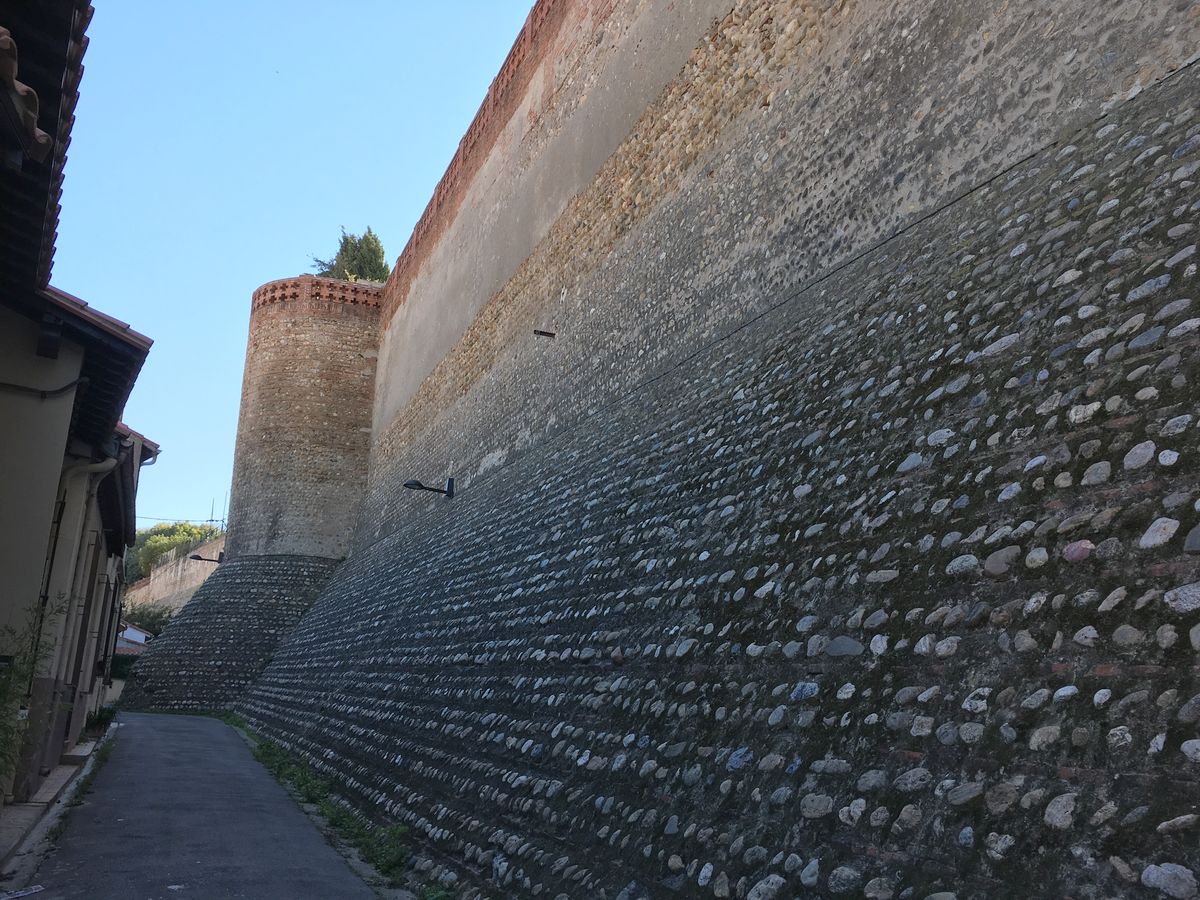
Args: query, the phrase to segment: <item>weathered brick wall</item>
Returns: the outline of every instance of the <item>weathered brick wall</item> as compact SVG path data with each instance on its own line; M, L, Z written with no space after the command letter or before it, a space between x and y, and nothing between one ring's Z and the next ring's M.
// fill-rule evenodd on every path
M241 403L229 516L228 556L292 554L339 559L347 554L353 523L365 485L378 335L379 290L376 286L305 276L268 283L254 292Z
M370 813L409 823L432 873L485 896L696 896L1037 897L1195 896L1200 859L1200 505L1195 476L1200 449L1195 241L1200 208L1200 76L1190 69L1008 167L979 172L978 187L865 254L809 280L814 224L798 222L772 249L779 275L756 269L721 280L715 298L762 313L615 402L586 403L549 430L536 398L515 390L499 412L550 432L477 476L454 501L393 491L388 524L376 538L371 526L240 707L254 724L305 754ZM482 444L496 425L466 398L451 409L461 433L420 427L380 448L406 467L449 442ZM646 224L598 268L612 286L670 283L644 253L659 250ZM747 167L767 184L743 198L748 227L762 195L804 195L806 184ZM673 210L683 237L723 225L684 197ZM594 393L606 400L621 354L599 343ZM1123 44L1158 13L1192 24L1178 4L1149 4L1124 29ZM499 364L470 386L527 383ZM643 310L672 305L668 290L645 296ZM575 380L544 390L567 404ZM527 373L539 363L530 351L513 351ZM867 196L861 222L881 214ZM835 223L820 240L842 241Z
M125 708L180 710L215 710L229 708L259 676L281 640L306 612L338 563L332 560L291 556L248 556L220 564L174 617L161 635L152 640L139 658L120 698Z
M381 344L375 404L377 429L387 425L412 397L423 380L463 336L482 307L500 290L534 249L575 196L588 185L665 86L673 80L713 24L729 12L734 0L546 0L537 4L396 265L385 291L385 330Z

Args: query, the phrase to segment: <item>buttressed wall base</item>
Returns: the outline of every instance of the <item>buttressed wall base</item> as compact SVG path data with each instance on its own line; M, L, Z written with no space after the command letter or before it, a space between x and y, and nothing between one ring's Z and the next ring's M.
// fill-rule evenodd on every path
M608 0L540 2L385 290L366 492L348 556L236 706L254 727L303 757L368 817L408 824L422 872L468 897L1009 897L1196 897L1200 865L1200 433L1196 238L1200 215L1200 4L1189 2L753 2L670 5ZM605 158L559 165L564 140L626 113L604 99L616 91L650 98ZM456 476L455 500L403 490L404 480ZM674 48L693 34L673 76L635 60ZM534 216L507 202L561 177ZM261 522L262 541L289 531Z

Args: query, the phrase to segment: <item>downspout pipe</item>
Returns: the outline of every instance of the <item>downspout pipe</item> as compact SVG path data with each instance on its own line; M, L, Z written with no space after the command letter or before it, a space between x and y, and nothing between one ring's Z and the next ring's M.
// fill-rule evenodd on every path
M81 592L75 595L81 600L91 594L90 576L82 572L83 581L80 585L75 571L79 563L79 554L83 551L89 513L101 482L119 464L121 453L116 456L100 462L70 468L69 476L85 475L87 488L84 492L75 545L75 560L67 574L71 579L72 594L78 586ZM86 622L87 609L81 608L70 611L64 622L62 653L59 658L58 677L65 682L70 676L72 645L82 639L81 630Z
M120 622L124 599L124 561L127 548L123 548L121 563L116 580L113 585L110 606L110 614L113 625L107 653L105 676L105 685L111 685L111 665L115 654L120 631ZM156 448L149 459L143 460L137 465L139 469L151 466L157 463L160 456L161 450ZM136 443L131 438L123 443L127 447L133 447Z
M65 489L67 480L82 474L105 474L114 470L119 460L117 456L94 463L72 463L64 467L62 477Z
M64 508L62 520L68 519L66 506L70 500L70 489L75 478L80 475L107 474L115 468L119 459L115 457L95 463L74 463L64 466L60 479L60 491L63 496ZM49 600L50 583L53 577L58 547L62 540L61 529L55 536L54 544L49 549L50 556L44 575L40 603L43 614Z
M119 457L114 457L95 463L75 463L66 465L60 477L64 506L61 524L71 523L68 547L74 548L69 560L68 574L72 574L78 558L79 546L81 542L86 510L103 476L111 472L118 465ZM56 534L54 543L49 550L50 555L43 580L43 587L39 602L38 619L35 631L34 660L40 660L42 638L52 582L57 568L58 548L64 543L64 534L60 526ZM102 476L81 493L73 490L78 476L97 476Z

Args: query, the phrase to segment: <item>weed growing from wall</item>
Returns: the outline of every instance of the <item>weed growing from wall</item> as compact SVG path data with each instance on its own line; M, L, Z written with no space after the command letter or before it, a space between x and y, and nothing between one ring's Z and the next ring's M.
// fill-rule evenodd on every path
M53 624L64 608L61 596L59 605L42 611L40 604L33 604L26 608L19 624L9 623L0 628L0 782L5 782L14 775L19 761L27 727L32 682L40 664L53 652L55 644L38 638L52 629Z
M361 857L393 885L400 884L408 865L409 851L405 841L408 830L404 825L372 823L359 815L333 795L330 782L316 774L307 763L292 756L285 748L267 739L255 736L254 756L280 783L290 788L302 802L315 805L338 837L359 851ZM236 714L227 713L218 717L235 727L244 728L245 724ZM440 894L429 894L428 900L441 900Z
M116 714L116 707L111 706L104 706L97 710L88 714L84 730L85 733L98 734L103 734L108 728L114 719Z

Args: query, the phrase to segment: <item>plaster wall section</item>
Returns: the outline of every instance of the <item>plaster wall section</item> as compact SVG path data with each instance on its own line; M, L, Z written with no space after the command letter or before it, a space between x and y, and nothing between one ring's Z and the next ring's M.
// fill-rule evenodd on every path
M229 515L228 556L293 554L339 560L347 554L353 521L365 485L375 368L380 290L377 286L304 276L264 284L253 296Z
M733 0L581 0L555 0L538 3L390 279L384 303L389 322L383 333L375 428L386 426L412 397L423 380L462 337L483 305L511 278L577 193L585 189L652 101L677 74L702 36L730 9Z
M990 179L1082 122L1098 117L1195 56L1200 37L1197 3L1116 3L1100 15L1080 0L1056 4L978 0L963 2L741 2L709 30L587 186L576 195L508 281L485 304L479 292L446 289L496 236L468 244L445 237L438 275L413 279L383 339L390 352L420 343L416 311L429 307L451 316L465 304L479 307L475 319L398 414L391 414L413 381L390 361L380 368L372 469L361 539L369 543L398 526L402 480L427 472L455 474L464 490L478 476L685 360L700 347L760 315L774 303ZM522 229L520 219L499 216L493 230ZM557 332L554 340L534 338L534 328Z
M6 599L0 611L0 626L23 627L28 611L37 607L41 593L54 507L52 501L58 489L76 389L72 387L59 395L45 397L14 389L0 390L0 421L5 422L10 439L0 442L0 473L23 473L23 477L0 477L0 595ZM0 382L48 391L57 391L72 384L79 376L84 356L81 347L64 340L57 359L36 358L30 351L38 342L38 325L7 309L0 309Z

